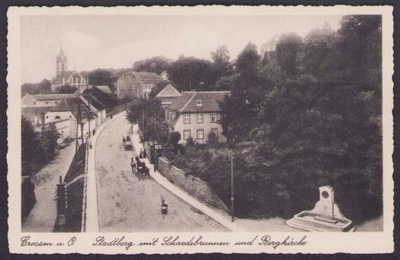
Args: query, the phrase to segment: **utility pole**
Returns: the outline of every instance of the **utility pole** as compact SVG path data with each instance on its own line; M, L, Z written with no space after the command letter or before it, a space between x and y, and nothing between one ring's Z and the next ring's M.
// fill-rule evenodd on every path
M233 164L233 160L234 154L231 148L229 151L230 162L231 164L231 214L232 220L230 221L234 222L234 181Z
M89 135L88 136L90 141L91 133L90 123L91 117L91 107L90 109L91 104L91 100L89 97L88 105L89 109L88 116L88 131Z
M142 130L141 128L142 133L144 133L145 125L145 112L143 107L142 114Z

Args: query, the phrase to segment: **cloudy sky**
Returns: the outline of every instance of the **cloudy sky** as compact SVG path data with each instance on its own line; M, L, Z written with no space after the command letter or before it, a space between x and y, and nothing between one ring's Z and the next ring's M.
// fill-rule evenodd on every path
M68 58L68 69L81 71L102 68L130 68L135 61L161 55L174 60L181 55L206 59L210 59L210 53L222 45L226 45L230 53L231 59L235 59L248 42L253 42L259 47L277 34L293 32L303 36L314 28L321 28L328 23L333 29L337 29L340 22L341 16L318 15L306 16L244 16L186 16L182 15L168 16L147 15L115 16L106 15L98 16L50 15L46 16L22 16L20 21L21 61L21 82L38 82L45 78L50 80L55 74L55 62L61 43Z

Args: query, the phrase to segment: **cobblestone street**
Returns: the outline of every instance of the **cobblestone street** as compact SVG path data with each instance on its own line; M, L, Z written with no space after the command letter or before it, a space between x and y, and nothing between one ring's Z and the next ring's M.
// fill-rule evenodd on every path
M122 145L122 137L128 134L130 126L124 117L120 117L111 124L105 128L99 137L96 150L96 171L98 198L98 204L100 232L159 232L163 231L170 232L197 232L202 231L215 232L228 231L227 229L197 210L181 200L162 187L152 179L145 179L139 180L132 172L130 166L130 159L135 156L133 151L125 151ZM167 215L162 215L160 211L161 201L161 195L165 198L166 202L169 206L169 210Z

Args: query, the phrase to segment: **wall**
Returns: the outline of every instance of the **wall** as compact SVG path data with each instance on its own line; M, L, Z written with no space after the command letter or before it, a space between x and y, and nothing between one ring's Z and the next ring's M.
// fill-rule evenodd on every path
M64 111L56 112L50 111L45 114L45 122L46 124L49 123L61 120L70 119L74 117L70 111ZM56 117L60 117L58 118L56 120Z
M117 80L117 95L118 99L122 99L126 98L130 99L139 97L138 90L138 86L142 83L130 72L128 72L123 75Z
M223 210L228 211L228 208L216 194L210 188L207 183L197 178L190 175L185 176L185 172L171 165L166 158L160 157L158 161L158 171L172 183L185 191L200 201L207 204L218 208Z

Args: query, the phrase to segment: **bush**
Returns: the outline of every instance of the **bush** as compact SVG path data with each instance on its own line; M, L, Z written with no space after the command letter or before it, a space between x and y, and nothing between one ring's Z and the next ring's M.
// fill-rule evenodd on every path
M22 182L21 193L22 191L21 198L21 210L22 223L25 221L34 205L36 203L35 192L34 193L35 188L34 184L31 182L30 178L24 178L23 177Z

